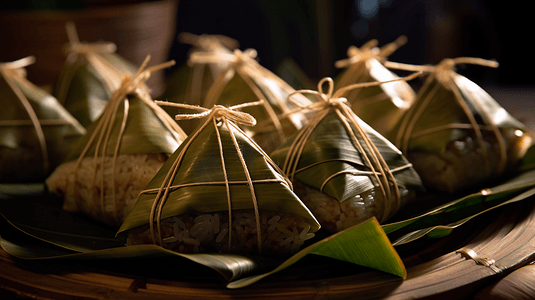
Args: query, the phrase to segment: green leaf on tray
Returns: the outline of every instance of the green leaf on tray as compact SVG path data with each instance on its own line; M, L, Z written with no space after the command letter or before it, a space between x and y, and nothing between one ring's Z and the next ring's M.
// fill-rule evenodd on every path
M345 261L359 265L376 269L401 277L405 279L407 274L405 267L401 259L390 243L378 222L374 217L361 223L332 235L305 248L300 251L269 272L249 277L244 278L231 282L226 286L229 288L239 288L247 286L261 279L284 269L290 266L306 255L311 254L320 255Z
M432 237L441 237L446 235L453 229L465 223L471 219L485 212L513 202L520 201L528 198L535 193L533 189L535 185L535 170L530 170L519 174L501 184L477 192L447 203L416 217L389 224L383 225L384 231L388 234L394 245L399 245L404 244L425 236Z
M28 200L29 198L20 197L0 198L0 214L15 228L31 236L57 246L77 252L86 252L114 247L122 246L123 244L115 238L115 229L110 227L106 227L92 221L81 216L64 211L59 207L50 203L49 199L43 197L43 203L38 203Z

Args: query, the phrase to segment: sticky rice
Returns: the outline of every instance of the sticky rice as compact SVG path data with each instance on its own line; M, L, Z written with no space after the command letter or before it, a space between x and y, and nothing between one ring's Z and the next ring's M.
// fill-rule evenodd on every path
M445 151L435 153L413 150L406 153L407 158L412 164L426 186L436 190L449 193L453 193L464 190L471 187L476 189L490 179L496 178L497 167L500 163L501 155L500 148L495 135L484 131L482 141L484 149L479 144L476 137L468 135L457 140L451 142L446 146ZM522 150L528 148L523 144L531 142L531 139L519 131L511 130L502 130L503 140L505 143L507 162L506 169L510 169L523 155Z
M329 196L296 180L294 182L294 191L315 216L323 228L332 233L343 230L368 219L375 216L380 220L384 210L384 196L375 189L368 190L345 201L340 202L336 199ZM402 206L412 199L416 198L416 192L400 187L400 206Z
M207 253L212 252L258 254L255 210L234 210L232 214L231 244L229 250L229 212L222 212L195 214L184 214L162 220L162 239L163 247L182 253ZM262 255L281 256L287 256L296 253L307 239L314 237L314 233L310 232L311 226L300 217L287 213L281 213L264 210L260 210L260 214L262 249ZM149 224L128 231L127 245L148 244L153 244Z
M123 154L117 156L115 169L112 168L113 156L104 156L104 179L103 188L101 188L102 169L101 165L102 157L97 158L89 157L84 157L76 170L76 161L69 161L59 166L46 181L49 191L57 194L64 200L63 207L67 211L84 213L97 220L113 226L119 226L124 220L134 205L140 193L159 170L167 158L167 154ZM103 193L103 199L101 203L101 193Z

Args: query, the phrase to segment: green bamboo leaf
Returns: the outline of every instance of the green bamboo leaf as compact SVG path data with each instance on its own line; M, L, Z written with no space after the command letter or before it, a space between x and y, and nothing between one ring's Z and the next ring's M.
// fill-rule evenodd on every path
M25 233L31 236L57 246L74 251L81 252L86 252L113 247L121 246L124 244L115 238L115 230L112 228L105 227L81 216L70 213L61 209L57 204L53 205L54 198L47 199L43 196L35 196L31 198L21 197L8 197L0 199L0 215L4 217L12 226Z
M390 238L394 240L393 244L398 245L410 242L425 236L435 237L439 237L451 232L451 230L465 223L478 215L507 204L523 200L529 198L534 192L532 188L535 184L535 170L531 170L517 175L511 179L503 183L491 188L484 189L479 192L471 194L456 200L449 202L419 216L409 219L389 224L383 225L383 228Z
M315 254L333 258L359 265L376 269L404 278L406 278L406 270L401 259L382 230L379 224L374 217L350 228L346 229L315 243L303 249L288 259L271 271L261 274L240 279L227 284L227 288L241 288L254 283L266 277L282 270L290 266L308 254Z
M474 218L484 213L502 206L508 204L520 201L528 198L535 195L535 189L532 188L518 195L511 198L507 197L508 201L500 202L489 208L482 210L478 211L478 212L460 220L447 224L423 229L414 231L399 238L392 244L399 245L411 242L419 238L426 236L430 238L439 238L448 235L454 229L464 224Z

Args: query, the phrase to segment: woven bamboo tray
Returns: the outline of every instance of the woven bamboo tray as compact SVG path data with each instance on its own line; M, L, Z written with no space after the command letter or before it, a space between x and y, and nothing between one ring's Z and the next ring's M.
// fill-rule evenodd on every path
M283 271L268 277L246 288L233 290L226 288L213 271L185 266L174 266L162 261L132 261L117 265L106 262L81 262L45 260L30 261L17 259L0 249L0 298L35 299L165 299L176 297L183 299L234 299L238 298L273 299L290 298L295 299L336 299L354 297L361 299L420 299L429 297L455 299L470 298L482 288L532 260L535 252L535 209L530 200L526 199L485 214L454 230L449 236L438 240L422 239L397 248L407 268L408 278L404 280L388 274L325 258L304 259ZM495 261L491 266L485 266L456 252L460 248L471 249L480 257L486 257Z

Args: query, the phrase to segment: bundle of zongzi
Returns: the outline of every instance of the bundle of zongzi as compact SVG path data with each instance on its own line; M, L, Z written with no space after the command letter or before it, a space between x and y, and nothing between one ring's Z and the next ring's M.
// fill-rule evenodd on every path
M0 63L0 95L3 108L0 113L0 182L42 182L66 156L73 143L85 133L85 129L67 112L55 98L26 79L24 67L34 62L34 57L29 57L9 63Z
M118 236L127 239L127 245L154 243L181 253L216 252L248 253L279 256L295 253L306 240L314 236L313 232L319 230L319 225L313 215L291 190L289 181L261 148L239 128L237 124L251 126L256 122L253 117L238 110L247 105L232 107L215 106L210 110L195 106L166 103L177 107L202 110L201 114L181 115L186 118L191 117L208 116L207 120L192 133L169 159L141 194L134 208L118 231Z
M390 132L402 115L410 106L417 95L408 83L404 81L394 81L371 87L360 88L349 91L345 97L348 101L353 111L365 122L381 134L386 135ZM349 58L336 62L336 67L341 68L346 68L339 76L335 78L335 88L338 89L353 84L363 82L379 82L390 81L399 77L383 65L389 55L406 42L406 38L402 36L395 41L380 48L376 47L378 40L372 40L362 46L360 49L353 46L348 49L347 53Z
M261 106L244 107L244 111L252 115L257 119L258 124L252 128L244 128L247 134L267 152L270 152L285 141L286 137L302 127L307 121L306 115L301 112L290 115L286 114L297 107L287 100L288 95L296 90L277 76L263 67L255 59L258 53L253 49L248 49L243 52L237 49L232 53L198 52L191 54L190 61L194 63L228 62L228 66L215 81L207 93L204 106L211 107L215 105L232 106L247 102L251 99L266 99ZM306 105L312 102L303 95L296 95L294 101L302 105Z
M471 63L497 67L496 62L473 58L444 59L437 67L421 67L422 70L431 72L420 90L412 107L406 112L390 138L402 151L413 165L427 187L441 191L453 193L466 188L474 187L498 176L511 167L522 157L532 141L531 135L527 133L525 126L510 115L487 93L480 87L465 77L454 72L455 65L461 63ZM414 65L411 69L417 69Z
M183 131L169 115L153 102L144 83L152 71L164 65L145 69L148 58L133 77L125 76L121 86L109 100L100 118L88 127L87 134L80 140L67 159L46 181L49 190L62 196L64 200L63 208L68 211L81 212L107 224L119 226L135 203L137 196L163 164L169 155L173 153L186 137Z
M293 181L296 193L310 209L324 228L331 232L340 231L374 216L383 222L393 215L404 204L415 197L416 193L423 190L420 179L412 166L395 146L356 116L347 104L347 100L340 97L351 88L361 88L381 83L365 83L344 87L333 94L333 79L326 78L319 82L318 92L305 90L296 92L316 94L320 101L301 109L309 109L315 111L314 117L299 131L288 139L288 141L271 154L272 158ZM330 90L326 95L322 91L322 85L326 82L330 83Z
M113 92L119 88L124 74L129 74L130 76L136 72L136 68L120 56L115 53L116 47L113 43L81 43L78 39L73 23L67 23L67 31L69 38L69 43L65 48L67 56L65 64L55 87L54 94L63 106L85 127L96 121L104 109L108 100L112 96Z

